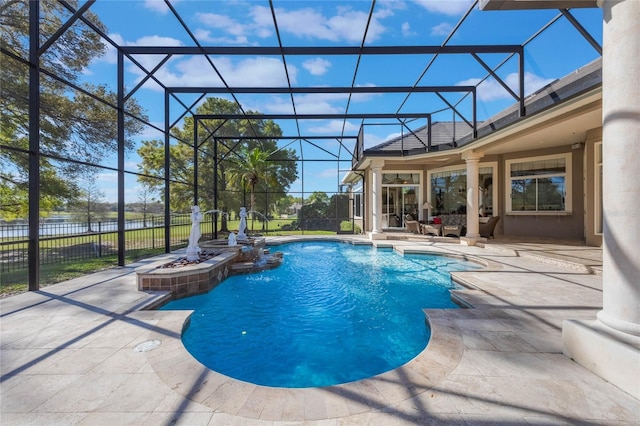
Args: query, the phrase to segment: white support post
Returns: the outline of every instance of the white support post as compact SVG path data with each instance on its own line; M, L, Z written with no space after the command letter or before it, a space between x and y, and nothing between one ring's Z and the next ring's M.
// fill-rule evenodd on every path
M638 118L640 114L640 61L640 0L599 0L598 4L603 10L603 226L603 308L594 321L569 320L563 323L563 352L587 368L634 396L640 399L640 262L637 255L640 250L640 181L637 176L637 165L640 160L640 136Z
M461 242L472 245L480 239L479 228L479 162L483 154L471 151L462 153L462 157L466 163L467 193L466 213L467 230L465 238L461 239Z
M371 165L372 173L372 224L371 239L380 239L378 234L382 234L382 168L385 163L381 160L374 160Z

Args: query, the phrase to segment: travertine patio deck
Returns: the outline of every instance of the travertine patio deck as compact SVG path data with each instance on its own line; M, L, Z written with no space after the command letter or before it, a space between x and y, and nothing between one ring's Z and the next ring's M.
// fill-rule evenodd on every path
M297 389L269 388L236 381L210 371L192 358L181 344L180 334L188 312L140 311L159 295L137 291L134 269L145 262L106 271L0 300L0 337L0 425L46 424L231 425L310 424L317 425L484 424L640 424L640 402L562 355L561 327L563 319L594 318L602 303L601 252L595 248L567 245L492 241L486 249L414 238L409 240L377 242L404 251L432 251L476 258L489 266L479 271L455 273L455 278L471 288L455 291L455 297L476 309L426 310L432 329L432 340L421 354L405 366L367 380L327 388ZM137 351L140 344L156 340L161 344L153 350Z

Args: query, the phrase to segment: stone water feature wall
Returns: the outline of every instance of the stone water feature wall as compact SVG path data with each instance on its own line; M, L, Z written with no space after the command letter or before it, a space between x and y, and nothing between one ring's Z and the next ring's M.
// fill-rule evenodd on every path
M206 293L215 287L229 275L232 265L238 257L238 251L234 250L222 253L206 261L180 268L160 268L161 264L142 267L136 270L139 291L167 291L171 293L173 298L177 299L189 296Z
M178 299L194 295L207 293L219 284L231 274L250 273L273 268L279 266L283 260L282 253L269 254L265 247L265 242L264 238L244 240L239 246L227 246L227 240L211 241L201 244L203 251L212 250L220 251L220 253L209 259L201 262L182 265L178 264L173 267L162 267L173 263L165 260L151 265L136 268L138 291L164 291L169 292L172 299Z

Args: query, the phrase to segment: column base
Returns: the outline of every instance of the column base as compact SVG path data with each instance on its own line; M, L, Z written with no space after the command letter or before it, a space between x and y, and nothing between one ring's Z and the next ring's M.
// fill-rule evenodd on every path
M372 240L385 240L387 239L387 235L385 233L381 232L375 232L371 231L373 232L368 232L369 239Z
M563 353L584 367L638 399L640 399L640 348L640 337L622 333L607 326L596 320L564 320L562 336L563 342Z
M460 237L460 243L461 245L474 246L479 242L485 242L488 240L487 239L478 235L477 237L473 236L466 236Z

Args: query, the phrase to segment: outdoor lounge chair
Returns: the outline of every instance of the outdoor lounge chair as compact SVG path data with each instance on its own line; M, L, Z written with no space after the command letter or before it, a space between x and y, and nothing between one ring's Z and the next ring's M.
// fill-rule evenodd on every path
M491 216L486 223L479 223L479 232L481 237L490 238L494 238L494 230L496 225L500 218L500 216Z
M421 233L425 235L432 235L439 236L441 230L442 224L421 224Z
M405 223L406 231L409 232L420 234L420 225L419 221L415 220L413 220L413 218L410 214L406 214L405 217Z

